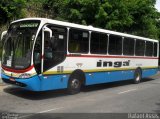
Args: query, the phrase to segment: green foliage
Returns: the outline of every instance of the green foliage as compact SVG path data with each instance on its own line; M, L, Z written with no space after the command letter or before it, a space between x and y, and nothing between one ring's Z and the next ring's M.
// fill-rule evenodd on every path
M93 25L93 26L102 28L116 31L129 33L132 34L151 38L160 39L160 34L159 30L160 28L157 24L159 18L160 20L160 15L156 10L154 7L156 0L113 0L82 0L46 0L44 5L44 9L49 11L49 14L52 14L52 18L62 20L64 20L76 23L87 25Z
M91 25L93 26L116 31L128 33L141 36L152 38L160 39L160 22L160 15L154 7L156 0L1 0L0 3L0 26L5 23L7 23L13 20L13 19L17 19L25 17L45 17L55 19L72 22L81 24L86 25ZM0 31L1 33L1 28Z
M63 12L65 11L66 1L67 0L44 0L44 2L42 6L43 6L44 11L46 11L49 17L52 18L60 20L66 20L62 18L64 18L63 15L64 15Z
M96 16L99 10L100 6L100 2L97 0L91 0L93 1L87 0L68 0L68 1L65 8L66 8L66 12L64 13L67 15L64 15L67 19L68 20L72 22L81 24L90 25L94 25Z
M1 0L0 3L0 13L1 11L0 18L0 25L9 22L7 21L11 21L13 19L20 18L25 16L22 11L26 4L26 0Z
M129 8L130 14L131 14L133 18L132 18L134 22L133 22L132 26L127 29L130 29L130 32L136 35L137 35L153 38L158 38L158 29L160 29L156 26L157 22L157 18L158 20L160 17L158 13L154 7L155 1L146 0L140 1L142 0L134 0L129 4Z

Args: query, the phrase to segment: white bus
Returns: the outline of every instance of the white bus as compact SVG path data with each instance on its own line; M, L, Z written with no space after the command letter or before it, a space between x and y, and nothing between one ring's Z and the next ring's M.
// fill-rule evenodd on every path
M86 26L54 20L43 18L25 18L27 19L22 19L12 22L5 36L5 41L3 49L2 60L2 78L4 82L17 85L26 89L34 91L42 91L60 89L68 89L69 93L74 94L80 92L81 86L84 85L90 85L110 82L126 80L132 79L134 83L138 83L144 78L156 74L158 70L158 65L159 43L157 40L116 32L92 27L93 26Z

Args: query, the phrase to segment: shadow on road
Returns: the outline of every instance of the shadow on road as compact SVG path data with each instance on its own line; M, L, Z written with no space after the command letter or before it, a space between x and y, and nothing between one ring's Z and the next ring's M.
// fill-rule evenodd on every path
M64 96L70 96L68 95L66 90L60 90L50 91L36 92L30 91L17 87L13 86L9 86L9 87L3 89L4 92L7 93L17 96L21 98L23 98L31 100L41 100L51 98L56 98ZM100 84L93 85L89 86L82 87L82 90L81 91L85 93L90 92L95 92L93 91L108 89L122 86L129 85L133 85L132 80L129 80L125 81L119 81L110 83ZM143 79L141 83L142 83L154 80L155 79L148 78L144 78L146 79Z
M30 91L17 87L11 86L6 88L5 87L4 92L7 93L23 98L33 100L41 100L51 98L55 98L64 96L68 95L66 91L67 90L63 90L47 91L38 92Z

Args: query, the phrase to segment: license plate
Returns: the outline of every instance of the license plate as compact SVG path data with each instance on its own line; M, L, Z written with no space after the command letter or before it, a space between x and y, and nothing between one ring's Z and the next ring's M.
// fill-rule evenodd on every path
M15 81L15 79L13 78L8 79L11 81Z

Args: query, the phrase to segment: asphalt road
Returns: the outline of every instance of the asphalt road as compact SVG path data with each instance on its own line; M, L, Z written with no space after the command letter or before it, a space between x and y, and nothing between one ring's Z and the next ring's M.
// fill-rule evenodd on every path
M150 78L143 79L143 81L139 84L134 84L130 81L124 81L106 84L97 85L91 86L86 87L82 89L81 93L74 95L68 95L65 90L52 91L44 92L32 92L28 91L12 86L0 86L0 112L3 112L1 116L5 116L7 111L7 113L20 113L17 117L24 118L46 118L46 113L48 118L53 118L53 116L57 119L61 119L58 115L56 118L54 114L62 114L66 113L70 114L70 113L77 117L72 113L92 113L92 116L94 115L93 113L102 113L100 114L106 113L118 113L117 115L121 113L160 113L160 74ZM85 115L86 118L91 115ZM110 116L115 116L112 114L110 114Z

